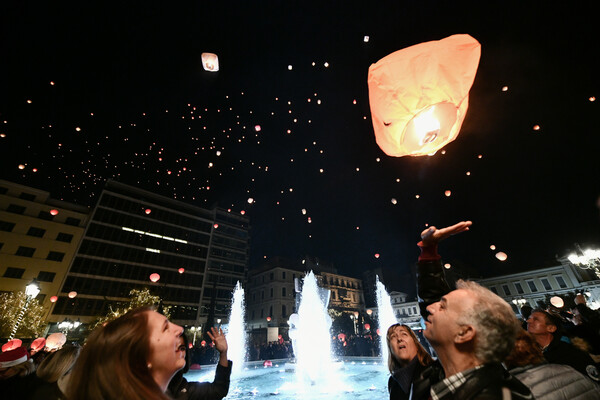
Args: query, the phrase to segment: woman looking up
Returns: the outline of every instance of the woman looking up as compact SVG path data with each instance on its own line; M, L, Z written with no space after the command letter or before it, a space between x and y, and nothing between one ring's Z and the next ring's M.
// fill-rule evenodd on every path
M179 352L179 337L183 331L181 327L170 322L166 317L147 307L131 310L126 314L94 330L86 342L74 367L67 391L67 399L72 400L168 400L169 398L165 393L170 380L177 371L185 366L185 360Z
M390 326L387 332L387 341L389 357L388 360L388 367L391 375L388 381L388 391L390 395L390 400L409 399L413 382L419 378L421 372L434 361L423 347L410 327L399 324L395 324Z

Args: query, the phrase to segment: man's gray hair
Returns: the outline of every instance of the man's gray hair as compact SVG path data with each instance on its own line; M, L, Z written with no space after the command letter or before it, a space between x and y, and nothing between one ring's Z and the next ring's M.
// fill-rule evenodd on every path
M474 307L459 317L457 322L461 325L472 325L476 332L474 348L476 358L483 363L502 362L511 351L514 346L516 337L521 327L512 309L506 301L486 288L473 281L458 280L456 284L457 289L462 289L470 292L475 296Z

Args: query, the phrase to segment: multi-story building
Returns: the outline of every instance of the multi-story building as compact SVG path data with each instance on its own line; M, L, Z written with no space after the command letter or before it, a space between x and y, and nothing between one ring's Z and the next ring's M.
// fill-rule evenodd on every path
M307 257L300 262L286 259L279 257L275 257L268 260L259 268L249 271L246 300L247 309L246 313L247 327L251 332L254 340L260 342L271 341L280 334L286 336L289 327L287 323L289 316L297 310L297 293L301 291L302 279L308 271L314 271L319 286L329 291L329 308L348 313L360 312L364 311L364 299L362 291L362 280L338 274L336 269L332 265L324 263L314 257Z
M194 206L114 181L109 181L101 194L72 263L58 299L52 312L55 319L80 317L83 322L92 321L96 316L104 314L118 303L127 299L132 289L149 288L152 293L161 297L165 305L171 306L171 318L178 323L185 325L213 324L215 318L226 319L230 307L232 291L237 281L244 282L247 269L249 241L249 222L247 217L219 208L210 210ZM68 292L77 292L76 298L68 298Z
M413 329L421 329L421 323L420 325L421 316L419 306L416 300L409 300L407 294L402 292L392 291L390 294L391 303L394 314L398 322L409 326Z
M585 294L588 299L588 305L596 310L600 305L600 281L591 274L566 262L562 265L478 280L476 281L486 287L507 301L512 307L515 313L519 313L520 306L527 304L534 308L547 304L549 297L558 296L573 295L577 293Z
M52 199L48 192L6 181L0 179L0 291L22 291L35 277L41 289L37 299L48 313L51 308L51 298L59 293L69 266L72 261L88 220L89 211L87 207ZM58 316L48 314L50 323L58 321Z

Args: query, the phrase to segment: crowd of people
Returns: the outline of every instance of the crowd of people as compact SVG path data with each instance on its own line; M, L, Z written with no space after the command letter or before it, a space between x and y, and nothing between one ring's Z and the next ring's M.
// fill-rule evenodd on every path
M437 359L430 358L412 331L405 325L392 325L386 335L390 355L388 365L390 373L388 388L390 399L434 400L459 399L540 399L545 400L600 399L598 365L589 352L598 345L599 326L595 324L597 314L583 305L578 306L570 332L585 332L588 336L579 339L579 348L574 337L569 337L568 323L560 315L541 309L532 310L522 325L507 302L489 290L474 282L458 280L454 291L445 279L441 258L437 252L438 243L449 236L469 230L472 222L466 221L443 229L429 228L422 232L419 244L421 251L417 266L417 288L420 299L421 314L425 320L424 336L435 352ZM590 343L582 348L586 340Z
M467 221L442 229L431 227L422 232L417 270L417 286L425 328L423 335L433 352L429 354L411 327L399 324L392 325L385 336L389 352L388 366L390 374L388 385L390 399L434 400L491 399L585 400L600 399L600 376L597 363L600 344L600 315L586 306L584 299L578 298L577 305L566 316L543 309L523 310L525 321L519 321L506 301L475 282L459 280L454 290L445 279L441 258L437 252L438 243L449 236L469 230L471 223ZM226 396L229 390L232 362L227 358L228 344L222 330L213 327L207 334L212 343L192 352L182 328L151 308L142 307L134 310L93 330L83 346L61 344L51 350L36 340L29 350L18 344L0 353L0 394L3 399L133 400L152 399L191 399L218 400ZM374 356L378 349L372 337L352 336L331 338L338 355ZM292 344L281 339L277 341L250 348L250 359L276 359L293 357ZM214 382L188 382L184 376L193 363L217 363Z

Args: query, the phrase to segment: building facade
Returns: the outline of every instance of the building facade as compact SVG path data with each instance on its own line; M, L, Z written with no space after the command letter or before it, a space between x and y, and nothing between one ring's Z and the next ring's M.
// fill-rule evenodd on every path
M58 322L57 317L49 313L52 305L50 299L59 293L82 236L89 217L89 208L53 199L48 192L6 181L0 179L0 291L9 292L21 291L35 278L41 289L36 299L40 302L46 311L50 322Z
M152 293L161 297L165 305L171 306L171 318L179 324L190 325L213 324L215 319L227 319L233 289L237 281L244 282L247 270L249 242L249 221L247 217L217 208L210 210L194 206L114 181L109 181L104 189L92 214L52 313L54 319L77 318L88 323L128 298L131 290L149 288ZM156 273L160 278L154 282L149 277ZM77 292L75 299L68 296L69 292Z
M301 261L294 261L275 256L260 267L249 272L246 293L246 312L247 328L251 333L255 342L262 342L277 337L280 333L286 338L289 326L287 322L291 314L297 311L299 296L302 284L302 279L308 271L314 271L319 286L329 291L329 308L345 313L365 312L362 280L339 274L332 265L324 263L313 257L307 257Z
M586 295L588 304L591 308L597 309L600 305L600 281L586 271L580 269L567 263L563 263L562 265L501 276L477 280L477 282L486 287L507 301L516 313L520 313L520 307L527 304L533 308L541 307L548 302L549 298L556 296L562 297L579 293Z

